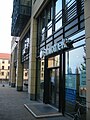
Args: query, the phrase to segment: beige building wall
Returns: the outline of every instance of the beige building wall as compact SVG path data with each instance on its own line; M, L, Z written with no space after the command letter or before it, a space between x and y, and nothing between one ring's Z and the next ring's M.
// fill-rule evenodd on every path
M14 52L15 52L14 50L11 54L11 74L10 72L11 76L10 77L11 87L15 87L16 81L16 76L15 75L16 73L14 65Z
M11 43L11 66L10 75L11 73L10 77L11 87L15 87L16 83L16 69L14 65L15 60L17 56L16 53L15 49L17 46L18 40L19 42L19 37L13 37Z
M4 80L2 79L6 80L4 79L9 79L10 66L10 60L0 59L0 79ZM4 69L1 68L4 67Z
M21 43L22 42L18 41L17 50L17 65L16 78L16 87L17 91L22 91L23 89L23 66L21 62Z
M38 16L44 7L46 3L47 5L48 0L32 0L32 16L36 18Z
M87 94L86 98L87 106L89 109L88 108L87 120L90 120L90 0L85 0L84 8L85 12L85 30L86 44L86 75L87 89Z
M28 81L29 79L28 84L28 92L30 95L30 99L36 100L35 99L35 89L36 83L35 85L36 77L36 46L37 32L37 23L35 19L33 18L31 18L31 25L30 40L30 46L29 61L29 77Z

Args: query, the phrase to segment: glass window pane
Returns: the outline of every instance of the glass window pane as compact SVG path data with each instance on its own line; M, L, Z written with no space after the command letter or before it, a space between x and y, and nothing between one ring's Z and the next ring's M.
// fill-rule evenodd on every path
M47 36L48 38L51 34L52 36L52 21L50 21L47 26Z
M57 56L49 58L48 61L48 68L52 67L56 67L59 66L60 62L60 56L58 54Z
M51 13L53 13L53 9L51 4L50 4L47 9L47 36L48 38L51 34L52 36L52 18L53 14Z
M65 94L66 98L66 112L74 112L75 106L75 102L78 101L83 104L87 103L86 102L86 48L87 47L84 46L80 47L76 49L70 51L66 53L66 65L65 69L66 68L65 72L66 74L65 78L66 80L65 87L66 87L65 91L66 95Z
M61 26L62 28L62 19L60 19L55 25L55 31L57 31Z
M55 31L59 29L62 25L62 0L57 0L55 6Z
M61 9L62 11L62 0L57 0L55 6L55 16Z
M66 6L66 11L65 12L67 21L71 20L73 18L77 15L77 6L76 2L78 1L74 0L66 0L66 4L65 2Z
M38 60L37 73L38 71L37 78L37 95L38 99L42 100L43 102L43 98L44 88L44 59L40 60Z

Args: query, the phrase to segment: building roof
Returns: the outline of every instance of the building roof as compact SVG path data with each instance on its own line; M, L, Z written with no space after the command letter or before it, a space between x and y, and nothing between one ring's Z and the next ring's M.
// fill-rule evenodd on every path
M0 53L0 59L10 59L11 54L7 53Z

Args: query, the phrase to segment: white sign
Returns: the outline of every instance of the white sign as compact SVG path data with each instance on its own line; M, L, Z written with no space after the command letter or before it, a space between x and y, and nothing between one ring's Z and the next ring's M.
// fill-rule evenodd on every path
M40 58L42 58L53 53L63 49L65 48L69 48L68 47L66 43L65 39L62 39L62 41L58 43L54 44L54 45L40 51Z

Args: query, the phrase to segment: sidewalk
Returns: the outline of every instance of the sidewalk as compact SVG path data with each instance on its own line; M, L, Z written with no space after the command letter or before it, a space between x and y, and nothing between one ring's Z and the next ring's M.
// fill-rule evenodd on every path
M25 105L36 105L33 103L35 103L34 101L30 101L28 97L28 93L26 92L18 92L17 93L16 88L12 88L8 86L2 87L1 85L0 87L0 120L38 120L36 119L41 120L69 120L68 118L61 116L47 117L37 118L33 115L32 115L30 111L26 109ZM38 109L39 110L43 112L42 110Z

